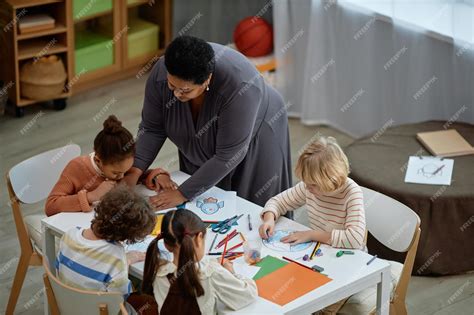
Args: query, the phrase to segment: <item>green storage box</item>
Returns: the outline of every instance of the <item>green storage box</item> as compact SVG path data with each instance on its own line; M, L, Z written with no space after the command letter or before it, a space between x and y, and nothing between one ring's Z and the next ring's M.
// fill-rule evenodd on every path
M84 70L86 71L90 71L107 66L112 65L114 60L114 45L111 38L102 34L86 30L82 31L77 31L75 35L75 73L77 74Z
M77 19L85 18L92 15L112 10L113 5L112 4L112 0L73 0L73 14L74 20L79 20Z
M158 50L159 44L159 25L137 18L130 19L128 34L128 58L131 59L144 55L154 53Z

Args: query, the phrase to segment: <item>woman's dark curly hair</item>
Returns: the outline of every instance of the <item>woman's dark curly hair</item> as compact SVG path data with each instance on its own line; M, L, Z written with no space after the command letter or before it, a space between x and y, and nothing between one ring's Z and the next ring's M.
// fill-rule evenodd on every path
M202 39L190 36L179 36L170 43L166 49L165 54L165 63L168 73L181 79L181 80L190 81L196 84L203 84L208 79L210 74L214 71L215 65L215 56L214 51L211 45Z
M125 241L128 243L135 243L142 240L151 233L155 225L155 214L148 202L138 194L124 185L120 185L104 195L99 204L96 208L94 217L91 223L91 227L95 235L100 238L111 242L120 241Z

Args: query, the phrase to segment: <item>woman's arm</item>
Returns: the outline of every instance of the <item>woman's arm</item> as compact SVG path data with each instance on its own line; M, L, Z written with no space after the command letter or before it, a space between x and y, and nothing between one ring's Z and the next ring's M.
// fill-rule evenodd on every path
M142 111L142 118L136 138L136 150L134 164L126 175L125 182L130 185L135 185L141 175L153 162L166 139L167 135L164 127L163 116L161 91L159 91L159 84L155 79L161 64L157 63L147 81L145 91L144 105Z

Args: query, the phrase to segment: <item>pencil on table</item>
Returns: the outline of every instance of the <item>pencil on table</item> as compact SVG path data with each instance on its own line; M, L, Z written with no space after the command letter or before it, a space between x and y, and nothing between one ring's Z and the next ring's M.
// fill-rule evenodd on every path
M225 241L224 248L224 249L222 253L221 260L222 261L220 262L222 266L223 264L226 253L228 240L228 236L227 236Z

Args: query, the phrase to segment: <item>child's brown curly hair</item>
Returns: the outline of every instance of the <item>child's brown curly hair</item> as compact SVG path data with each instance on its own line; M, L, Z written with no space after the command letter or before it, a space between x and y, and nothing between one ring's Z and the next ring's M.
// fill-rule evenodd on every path
M151 233L155 225L156 218L154 212L149 204L143 197L124 185L119 185L104 195L99 204L96 208L94 217L91 223L91 227L95 235L105 240L113 242L118 241L125 241L128 243L135 243L142 240Z

